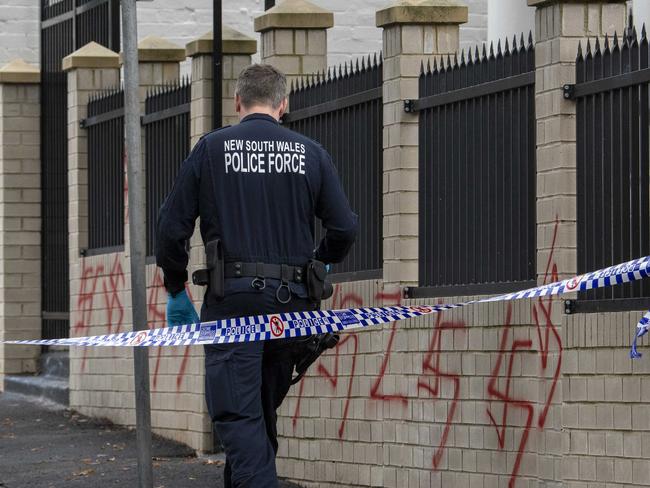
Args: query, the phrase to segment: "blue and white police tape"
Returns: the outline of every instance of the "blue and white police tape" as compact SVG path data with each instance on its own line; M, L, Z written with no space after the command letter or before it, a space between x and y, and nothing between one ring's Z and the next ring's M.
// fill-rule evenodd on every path
M642 279L650 275L650 256L641 258L564 280L512 293L454 304L372 307L335 310L295 312L235 318L147 330L95 336L62 339L2 341L7 344L79 346L92 347L108 346L131 347L166 346L181 346L246 342L301 337L329 332L337 332L397 321L466 306L473 304L526 299L569 293L613 286ZM650 330L650 311L640 321L630 356L641 357L637 350L637 339Z

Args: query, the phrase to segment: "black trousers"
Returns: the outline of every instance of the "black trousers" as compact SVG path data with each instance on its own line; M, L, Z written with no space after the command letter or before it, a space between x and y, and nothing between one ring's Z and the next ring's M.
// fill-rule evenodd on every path
M206 383L205 388L208 410L226 452L226 464L224 474L225 488L278 488L275 458L278 448L277 435L277 410L288 393L295 363L302 356L304 339L281 339L261 342L205 346ZM206 300L202 312L202 321L245 316L296 311L312 310L316 307L309 299L295 297L286 305L276 301L274 288L269 287L262 291L241 292L227 296L220 300Z

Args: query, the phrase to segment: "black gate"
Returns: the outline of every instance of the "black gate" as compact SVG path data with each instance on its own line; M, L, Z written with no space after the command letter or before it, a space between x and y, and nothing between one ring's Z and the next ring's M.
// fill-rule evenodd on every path
M124 250L125 173L124 132L124 90L114 90L92 97L88 104L88 117L82 123L82 127L87 129L88 143L88 246L86 254L102 254Z
M68 337L69 331L68 204L67 159L67 87L66 74L61 71L62 58L91 41L95 41L115 51L119 51L119 0L41 0L41 148L42 186L42 338Z
M405 111L419 111L419 287L409 290L410 296L447 296L508 291L534 286L536 277L536 215L535 62L532 36L525 42L523 37L514 40L502 50L499 42L495 53L492 46L480 54L478 48L442 65L424 70L420 78L419 99L406 102Z
M650 87L649 46L644 27L640 43L635 30L629 28L625 37L588 42L584 53L579 49L576 67L576 85L565 85L565 97L577 99L577 234L578 274L650 254L650 122L649 91ZM644 280L614 287L588 291L580 294L573 310L579 312L648 308L650 293L650 282Z
M382 260L382 141L383 119L382 90L382 61L368 57L359 64L342 67L327 75L314 76L299 81L299 85L292 88L289 98L290 111L282 121L288 127L320 142L331 155L352 208L359 215L359 233L355 244L344 262L335 266L336 280L377 278L381 276ZM321 226L317 224L316 241L322 236Z
M147 223L147 256L153 256L155 252L155 226L159 209L164 199L170 192L183 160L188 156L190 148L190 117L191 83L186 79L177 85L167 86L156 88L147 98L145 104L145 115L142 119L145 134L146 146L146 201Z

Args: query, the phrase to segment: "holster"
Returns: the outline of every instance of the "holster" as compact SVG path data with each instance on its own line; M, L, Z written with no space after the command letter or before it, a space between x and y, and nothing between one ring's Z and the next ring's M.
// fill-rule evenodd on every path
M195 271L192 276L192 280L195 285L208 286L208 292L217 298L224 298L224 259L222 243L220 239L216 239L207 243L205 247L207 268Z
M325 300L331 297L333 293L333 286L326 280L327 274L326 263L313 259L307 263L305 275L308 294L310 299L315 302L320 302L321 300Z

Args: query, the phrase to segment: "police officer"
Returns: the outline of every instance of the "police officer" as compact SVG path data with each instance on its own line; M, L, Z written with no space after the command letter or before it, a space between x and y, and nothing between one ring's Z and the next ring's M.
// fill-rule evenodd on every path
M196 313L185 291L188 259L187 242L193 233L196 218L200 216L200 229L204 243L217 243L223 263L217 267L224 278L222 291L212 277L201 310L201 321L295 311L314 310L319 304L305 283L308 263L314 258L323 263L341 262L356 238L357 217L351 210L329 155L318 143L282 127L279 122L287 107L285 76L272 66L257 64L244 69L237 82L235 102L240 124L210 132L198 142L181 168L172 190L160 209L157 228L157 264L163 269L168 298L167 312L169 325L196 322ZM289 389L294 366L301 351L297 339L279 339L270 341L205 346L207 407L226 452L225 486L240 488L269 488L278 486L275 461L277 451L276 412ZM327 233L314 252L314 217L320 218Z

